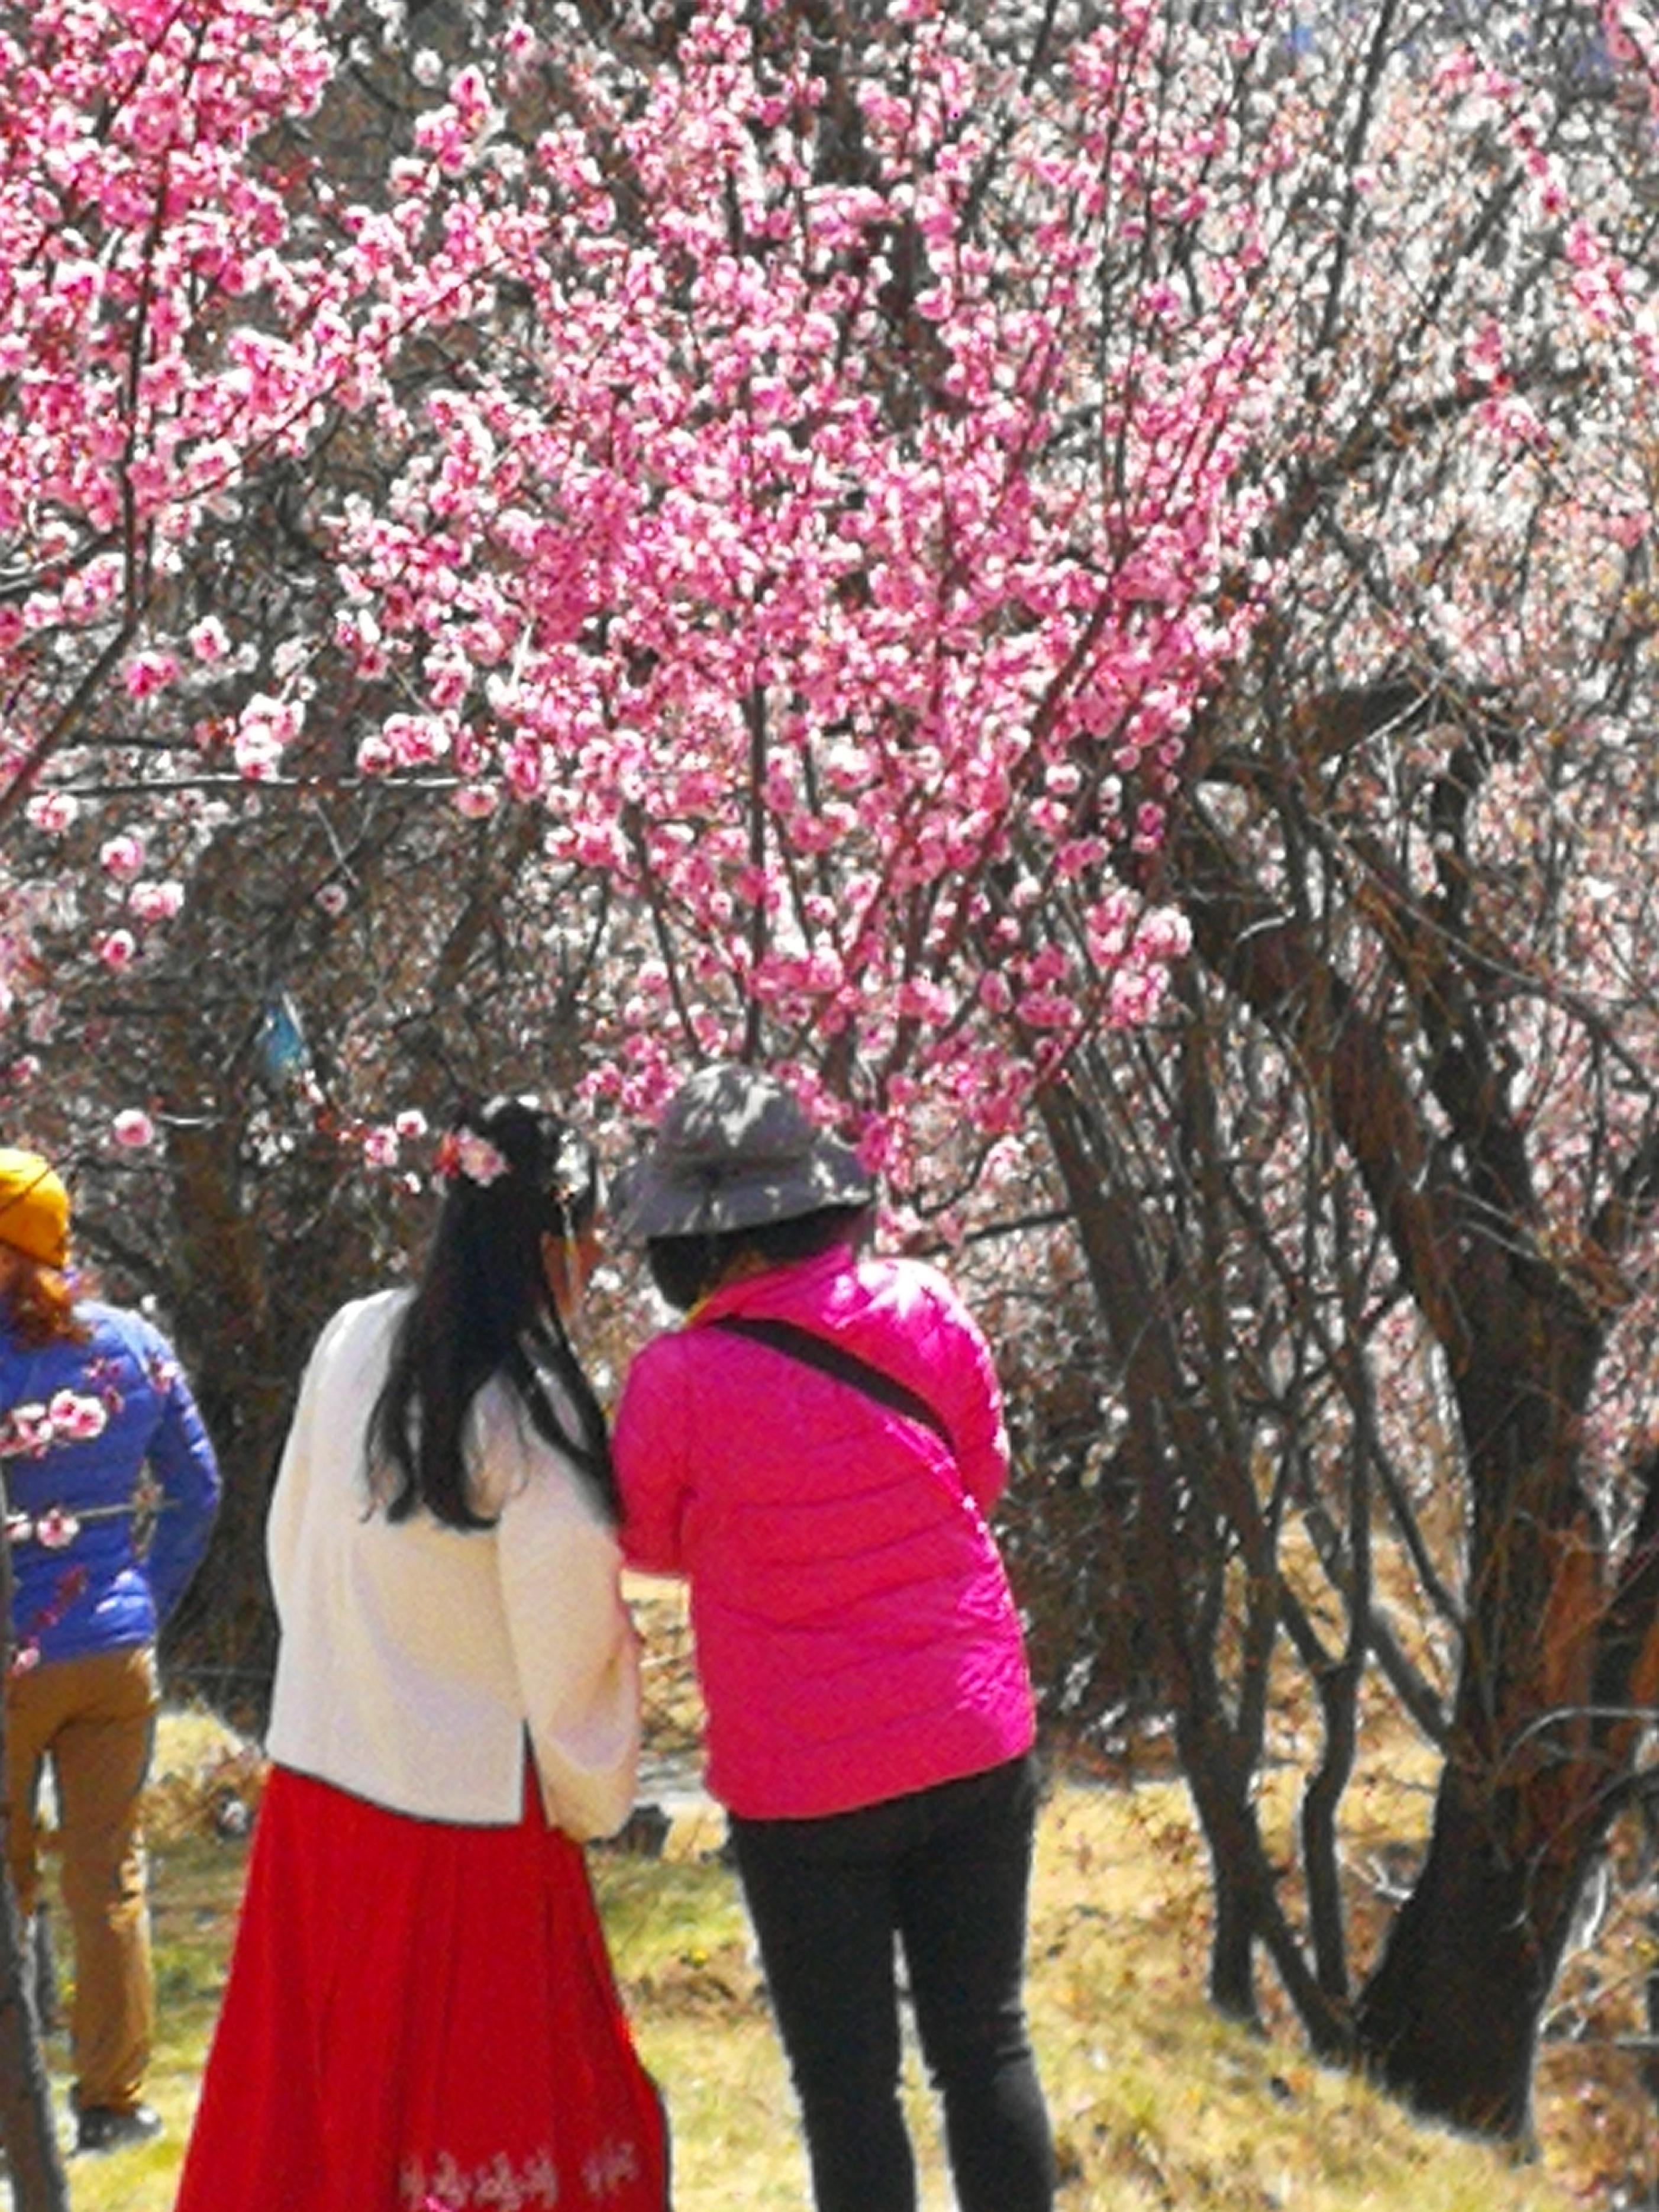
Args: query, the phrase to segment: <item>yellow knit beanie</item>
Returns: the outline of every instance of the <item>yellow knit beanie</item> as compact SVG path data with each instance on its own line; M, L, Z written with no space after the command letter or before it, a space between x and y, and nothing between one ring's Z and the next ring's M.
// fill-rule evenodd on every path
M67 1263L70 1203L66 1187L47 1161L37 1153L0 1146L0 1242L47 1266L60 1269Z

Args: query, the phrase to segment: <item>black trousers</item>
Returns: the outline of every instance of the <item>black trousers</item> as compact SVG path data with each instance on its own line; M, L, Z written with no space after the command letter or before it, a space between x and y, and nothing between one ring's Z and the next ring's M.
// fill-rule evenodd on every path
M1034 1763L1024 1758L989 1771L842 1814L810 1820L732 1820L734 1852L806 2132L817 2212L915 2212L915 2166L899 2099L902 2050L895 1939L902 1948L923 2055L943 2102L947 2146L960 2212L1050 2212L1055 2181L1048 2118L1031 2051L1023 2002L1025 1932L1036 1794Z

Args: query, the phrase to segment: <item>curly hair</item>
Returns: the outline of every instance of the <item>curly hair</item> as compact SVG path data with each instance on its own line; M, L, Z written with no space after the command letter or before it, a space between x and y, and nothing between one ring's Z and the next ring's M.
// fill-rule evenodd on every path
M7 1327L21 1347L33 1350L60 1341L79 1342L87 1340L90 1330L76 1312L76 1290L85 1291L84 1282L73 1285L65 1272L20 1252L11 1252L12 1272L0 1298Z

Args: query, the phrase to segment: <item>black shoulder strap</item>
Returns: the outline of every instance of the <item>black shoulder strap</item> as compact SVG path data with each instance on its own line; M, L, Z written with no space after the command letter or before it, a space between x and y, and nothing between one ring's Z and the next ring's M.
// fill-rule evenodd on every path
M931 1405L899 1380L817 1333L783 1320L769 1316L720 1316L706 1324L764 1343L858 1389L868 1396L927 1426L954 1455L955 1443L945 1421Z

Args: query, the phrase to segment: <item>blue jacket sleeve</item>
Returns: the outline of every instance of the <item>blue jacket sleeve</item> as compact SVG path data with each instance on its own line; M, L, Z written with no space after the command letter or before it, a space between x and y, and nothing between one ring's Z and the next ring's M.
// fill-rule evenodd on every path
M164 1621L178 1601L205 1551L220 1499L221 1484L215 1453L178 1360L163 1346L165 1365L160 1380L161 1414L147 1447L146 1458L164 1498L148 1556L147 1569L158 1621Z

